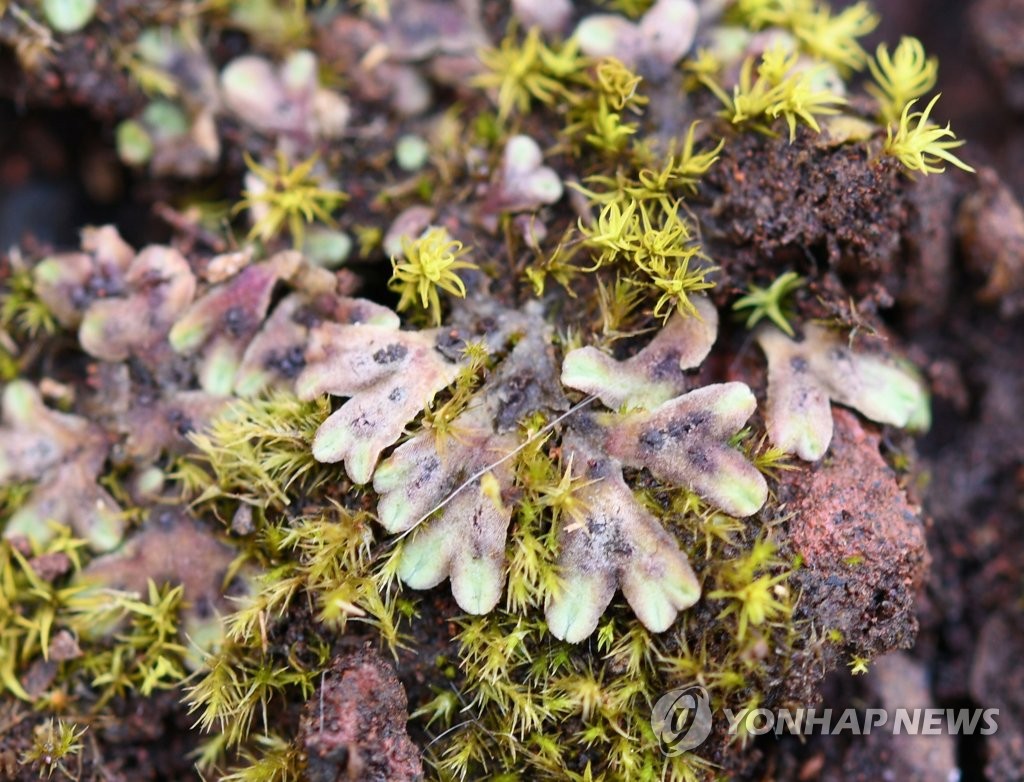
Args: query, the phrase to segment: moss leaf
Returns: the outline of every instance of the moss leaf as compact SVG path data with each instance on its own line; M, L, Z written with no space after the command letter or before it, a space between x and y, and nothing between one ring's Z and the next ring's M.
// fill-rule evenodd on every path
M424 430L402 446L376 471L373 488L382 496L377 510L380 523L392 533L404 532L423 522L404 547L398 576L413 589L430 588L450 576L454 598L470 614L488 613L499 601L505 578L505 556L507 533L514 509L503 499L512 492L515 478L511 460L506 459L521 443L517 422L536 410L560 404L561 396L551 395L547 388L556 371L548 353L549 329L532 321L521 341L462 413L450 425L450 435ZM436 515L423 521L436 508Z
M756 402L753 394L744 383L733 382L706 386L670 400L650 411L636 411L620 416L608 414L598 416L597 421L604 431L603 444L605 452L633 468L647 467L655 477L669 484L688 488L735 517L745 517L757 512L767 499L767 485L761 473L737 450L729 446L727 441L741 429L755 408Z
M171 247L153 246L144 249L134 258L125 275L126 297L108 298L93 303L86 312L79 329L79 339L86 352L105 361L123 361L134 355L148 355L164 340L174 321L192 302L196 288L196 280L185 258Z
M306 365L304 355L311 327L325 319L344 324L359 323L372 324L397 328L399 324L398 317L391 310L367 300L354 299L326 294L311 296L304 292L290 294L281 301L245 350L235 380L234 394L244 397L254 395L270 386L293 381Z
M87 307L97 299L117 294L122 290L124 274L135 257L135 251L121 237L113 226L83 229L81 243L82 252L66 253L47 257L33 268L33 279L35 292L60 323L67 328L78 328Z

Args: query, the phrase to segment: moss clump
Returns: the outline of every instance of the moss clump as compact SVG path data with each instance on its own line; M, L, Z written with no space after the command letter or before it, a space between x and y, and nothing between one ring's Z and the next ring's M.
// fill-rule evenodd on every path
M311 701L338 660L366 638L391 650L414 686L412 703L440 778L707 779L729 763L728 744L750 738L721 731L701 751L667 755L651 722L651 707L665 691L698 683L716 708L742 713L781 702L790 673L809 679L810 660L845 641L800 619L797 584L802 573L784 493L801 477L830 447L833 399L893 427L925 424L927 400L921 381L894 358L813 321L854 294L814 253L761 258L756 273L722 253L720 200L705 187L711 177L738 187L753 169L750 139L799 155L808 167L843 153L874 188L877 170L936 172L959 142L914 105L935 87L936 66L912 40L870 58L858 42L878 21L864 2L835 13L817 0L738 0L719 17L700 18L690 2L611 3L638 20L587 18L565 39L510 22L505 39L475 55L484 29L452 10L363 3L366 19L331 4L310 15L301 3L200 9L186 27L143 35L119 60L137 86L162 95L132 121L151 144L134 157L158 170L169 156L205 172L223 156L242 200L219 224L209 203L170 210L180 245L133 250L111 227L85 231L80 251L12 265L0 300L0 376L33 375L6 385L1 461L0 683L16 697L52 711L73 708L98 715L175 690L168 702L192 715L201 774L257 782L300 778L306 761L297 701ZM351 267L329 272L302 256L326 226L356 236L360 250ZM237 25L282 63L244 53L222 70L193 46ZM417 167L395 159L395 140L362 123L383 112L403 117L402 136L423 139ZM171 538L206 566L203 580L186 579L181 558L154 556ZM746 314L767 362L718 313L728 305ZM56 484L95 501L74 505L35 502ZM868 69L874 106L852 98L851 74ZM456 87L462 104L426 117L424 103ZM116 513L115 531L96 539L96 499ZM359 288L397 294L396 311L351 295ZM247 245L235 247L230 220L247 214ZM751 234L770 231L774 215L759 213ZM43 663L53 676L41 687L27 686ZM64 346L48 340L59 327L78 334ZM63 745L64 728L50 726L49 747ZM616 30L592 57L593 34ZM67 364L67 389L47 373ZM296 35L319 51L289 51ZM657 27L664 14L693 24ZM449 579L452 589L410 598ZM862 669L863 649L843 648Z
M195 504L221 504L225 509L243 503L258 513L281 509L291 504L294 498L304 496L322 487L330 475L311 455L310 446L316 431L329 409L324 397L304 403L285 390L277 390L254 399L237 402L217 417L202 431L190 436L199 453L178 461L177 470L170 476L180 482L186 496Z

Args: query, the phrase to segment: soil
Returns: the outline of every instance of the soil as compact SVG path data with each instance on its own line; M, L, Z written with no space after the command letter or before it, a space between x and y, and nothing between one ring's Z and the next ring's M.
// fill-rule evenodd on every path
M839 321L883 334L924 370L933 393L933 426L916 444L837 408L831 456L796 480L783 473L778 498L799 521L786 523L787 547L804 560L795 582L802 594L797 620L841 634L843 645L805 648L773 695L781 703L815 703L821 708L924 706L1000 709L995 735L925 738L894 735L760 739L741 756L725 750L714 758L738 778L818 780L950 780L1020 780L1024 766L1024 678L1018 664L1024 649L1024 327L1024 4L1018 0L875 0L884 23L873 38L890 41L913 33L940 59L945 115L967 143L963 153L979 174L909 179L891 162L875 160L864 146L828 148L802 129L794 143L749 133L729 144L692 204L710 254L721 266L721 283L712 295L722 307L752 282L764 284L790 268L812 279L795 299L799 316ZM82 35L27 77L9 48L0 54L0 248L18 244L29 258L76 245L81 224L114 222L133 246L175 240L211 250L201 231L183 238L171 204L196 183L149 181L112 157L113 122L137 109L144 99L116 63L117 51L98 37ZM389 662L364 644L370 633L358 630L332 646L333 663L306 704L274 705L274 718L296 729L311 779L409 780L422 778L421 751L430 739L417 723L406 724L411 704L427 702L454 652L452 616L459 613L445 587L425 595L409 647ZM195 736L174 692L150 698L116 698L109 723L92 732L75 779L191 779ZM341 142L341 158L356 161L344 186L353 196L352 222L387 222L400 211L409 182L384 159L404 128L402 124ZM156 569L180 568L204 598L204 611L225 607L215 587L231 558L196 532L202 562L181 567L169 545L123 564L122 583L138 586ZM17 764L39 719L19 703L0 705L0 778L36 778ZM351 68L373 49L372 35L351 20L321 33L317 46L332 66ZM110 40L132 40L165 4L106 4ZM735 362L702 371L758 379L743 329L724 323L721 343L731 346ZM517 269L531 252L512 233L477 231L475 244ZM381 257L352 264L354 285L366 296L394 305L383 284L389 270ZM241 152L261 146L242 129L228 129L233 138L221 176L232 199L240 190ZM470 171L456 171L466 184L450 188L439 221L459 226L453 205L477 197L489 187ZM300 650L313 620L306 609L296 609L269 643ZM353 110L369 115L391 95L386 78L364 82ZM221 65L246 46L244 35L232 31L217 41L212 57ZM444 72L432 76L432 87L447 100L464 99L457 76ZM874 658L868 676L851 678L845 667L851 648ZM5 16L0 41L10 47L23 33ZM57 579L68 563L53 557L39 567ZM500 3L485 3L487 25L504 18ZM495 293L512 307L523 293L499 288ZM147 535L160 542L166 521L154 520ZM395 197L376 202L371 195L389 189ZM184 516L173 524L196 531ZM52 679L52 668L31 672Z

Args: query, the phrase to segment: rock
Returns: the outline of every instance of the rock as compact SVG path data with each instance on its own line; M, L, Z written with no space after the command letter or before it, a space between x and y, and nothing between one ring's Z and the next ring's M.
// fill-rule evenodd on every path
M51 660L58 663L80 658L83 654L76 640L68 630L62 629L55 634L50 643L49 650L49 656Z
M838 630L849 647L869 657L912 645L917 629L914 600L927 572L928 558L920 509L910 504L892 471L879 454L880 436L864 427L856 415L840 408L833 408L834 434L829 455L811 468L784 474L778 497L794 515L789 527L793 549L804 561L793 577L794 585L802 591L799 611L823 631Z
M987 738L988 746L985 778L991 782L1007 782L1020 778L1020 771L1024 766L1024 718L1021 713L1020 705L1024 696L1024 672L1019 663L1024 653L1024 625L1019 612L1015 615L994 614L985 622L978 640L970 676L970 695L982 708L998 708L997 731Z
M959 779L960 772L956 760L956 748L953 737L948 732L935 735L896 733L891 728L897 709L922 709L937 708L930 691L929 673L923 664L903 652L884 655L872 665L867 685L878 701L877 707L887 711L889 723L873 730L847 752L841 771L841 778L845 781L891 779L926 782L954 782Z
M338 780L361 780L365 782L410 782L424 778L419 750L409 738L405 728L408 717L406 694L392 667L368 645L358 652L336 659L318 690L306 704L299 728L299 743L307 755L307 779L311 782L334 782Z
M28 561L36 575L44 581L52 582L69 571L72 563L68 555L62 552L53 552L34 557Z
M971 31L975 46L1002 92L1004 99L1015 111L1024 108L1024 5L1018 0L982 0L969 5L969 17Z
M981 169L978 178L979 188L964 199L959 212L957 226L963 251L969 265L976 273L987 275L987 283L978 295L982 302L998 302L1002 316L1010 317L1024 311L1024 208L992 168Z

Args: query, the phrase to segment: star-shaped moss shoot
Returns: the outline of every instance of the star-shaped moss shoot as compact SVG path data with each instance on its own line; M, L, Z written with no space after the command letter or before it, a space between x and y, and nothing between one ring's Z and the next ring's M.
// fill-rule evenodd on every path
M349 477L357 484L369 483L381 452L399 438L407 422L429 405L435 394L453 381L460 367L446 358L436 348L437 330L401 331L396 318L390 325L324 323L312 330L305 357L307 366L296 381L296 393L306 401L322 394L351 397L320 426L312 446L313 455L319 462L332 463L343 461Z
M429 228L417 239L411 241L405 238L401 240L403 261L392 257L393 274L388 287L401 295L396 309L403 311L416 303L429 312L436 326L441 324L441 310L438 288L460 298L466 297L465 285L456 270L477 268L475 264L460 259L470 251L450 236L445 228L435 226Z
M376 471L373 488L382 496L378 506L379 521L391 533L401 533L418 527L404 544L397 576L415 590L433 587L450 576L453 594L460 607L471 614L490 612L500 599L505 576L505 547L513 509L504 499L514 483L512 461L507 458L519 444L515 416L504 415L510 404L520 416L545 405L543 393L532 394L523 406L523 385L544 386L543 377L555 378L555 369L548 357L547 340L542 328L526 334L465 411L447 425L448 434L440 439L428 428L401 446Z
M686 316L676 313L644 349L625 361L617 361L591 346L569 351L563 363L562 382L569 387L597 395L604 405L614 410L628 408L652 408L686 391L687 381L684 370L698 367L707 356L716 338L718 322L717 309L704 297L692 299L698 316Z
M183 354L201 354L198 372L201 388L211 394L228 395L232 392L246 347L261 327L269 307L274 289L280 280L288 279L298 271L302 261L300 253L290 251L277 254L267 261L249 266L224 284L216 286L194 303L170 331L169 340L173 350Z
M305 237L305 226L315 221L333 228L335 224L330 214L349 198L345 192L324 188L314 172L317 155L292 167L284 153L278 149L275 169L262 166L246 155L246 163L252 174L246 181L247 188L243 194L243 200L234 207L235 212L247 209L252 217L253 224L249 236L249 240L258 239L265 243L271 241L287 225L295 248L301 248Z
M566 93L564 85L586 67L586 58L580 55L578 43L573 37L560 46L550 47L544 42L539 28L531 28L519 44L517 34L510 32L496 48L483 49L479 55L485 70L473 80L475 85L495 92L495 101L498 107L498 122L503 125L513 112L528 113L533 99L549 105Z
M965 141L956 137L949 124L942 127L930 121L930 114L941 94L936 94L923 111L911 112L918 100L911 100L904 107L898 122L889 124L883 152L896 158L912 171L918 171L926 175L945 172L945 162L970 173L975 173L975 169L962 161L950 151L964 145Z
M125 296L102 299L93 303L86 311L79 330L79 339L86 352L105 361L118 362L135 355L145 360L155 357L174 321L192 302L196 288L196 280L187 261L179 252L169 247L151 246L142 250L131 263L124 276Z
M601 453L587 438L570 433L563 440L563 453L568 455L575 475L581 482L576 494L578 513L563 515L559 520L559 569L562 575L562 589L551 597L546 607L546 619L551 632L559 638L575 644L592 634L616 590L620 588L639 619L652 633L667 630L679 611L691 606L699 599L701 587L677 541L664 529L659 521L638 502L623 479L621 463Z
M789 323L785 305L785 298L804 285L806 280L793 272L785 272L766 287L751 285L747 294L736 301L731 308L735 311L750 310L745 324L746 328L751 329L766 317L790 337L795 336L792 327Z
M83 418L57 412L47 408L35 387L25 381L16 381L4 387L0 409L0 484L28 481L38 482L26 502L13 514L4 527L4 536L8 538L24 537L41 545L54 536L54 524L69 526L96 551L107 551L117 546L123 536L125 521L118 505L97 482L108 453L108 443L102 431Z
M854 408L871 420L900 427L926 429L930 422L929 402L926 388L913 370L885 354L854 352L841 335L813 324L804 327L805 336L802 342L791 340L776 328L765 325L758 330L756 338L768 360L768 397L766 415L768 433L775 446L808 461L816 461L826 453L832 436L833 426L830 400Z

